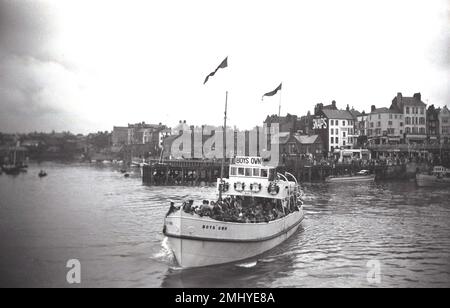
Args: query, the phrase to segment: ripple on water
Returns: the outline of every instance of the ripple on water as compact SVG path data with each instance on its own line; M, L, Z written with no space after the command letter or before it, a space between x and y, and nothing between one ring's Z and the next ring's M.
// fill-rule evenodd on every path
M179 268L162 233L163 220L170 200L180 202L186 199L202 200L215 198L214 188L174 187L148 187L141 184L138 171L126 179L112 167L99 168L87 165L44 164L30 166L29 173L13 178L4 175L0 176L0 226L4 239L10 239L0 258L0 268L7 270L21 268L16 281L26 281L25 273L34 273L37 278L32 284L39 285L39 281L46 281L45 285L61 286L66 261L71 258L79 258L86 271L85 283L91 286L237 287L356 287L371 287L366 278L369 260L379 260L381 265L381 287L416 287L421 286L450 287L450 215L449 190L441 189L434 190L417 188L415 183L403 182L378 183L367 185L335 185L317 184L305 186L305 218L299 231L279 246L253 259L224 265L188 270ZM49 177L42 179L36 177L40 169L47 170ZM36 268L29 264L40 264Z

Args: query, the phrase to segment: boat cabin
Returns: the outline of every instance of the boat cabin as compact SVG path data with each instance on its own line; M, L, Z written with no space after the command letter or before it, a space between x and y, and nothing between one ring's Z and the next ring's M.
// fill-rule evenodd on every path
M276 168L264 165L262 158L254 157L236 157L233 164L230 166L229 175L229 179L218 180L217 188L224 196L248 196L283 200L298 192L298 184L293 177L294 181L289 181L285 176L278 174Z

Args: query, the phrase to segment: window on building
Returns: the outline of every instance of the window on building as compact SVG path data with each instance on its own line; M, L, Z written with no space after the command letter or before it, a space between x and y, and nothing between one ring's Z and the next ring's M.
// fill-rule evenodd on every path
M424 112L424 108L422 106L420 114L421 113L423 116Z
M388 125L391 126L393 125L393 122L392 121L388 121Z
M252 176L252 168L245 168L245 176L250 177Z
M406 107L406 114L410 114L410 108L408 107Z
M423 117L421 117L419 121L419 124L424 125L425 125L425 118Z
M405 119L406 121L406 125L410 125L411 123L411 118L410 117L406 117Z
M389 119L393 119L393 116L390 112L389 117Z
M406 127L406 134L410 134L411 132L411 128L410 127Z
M331 137L331 142L329 143L334 144L334 137Z
M404 123L402 122L400 122L400 127L403 127L404 125Z
M371 136L372 134L372 129L368 129L368 136Z
M339 133L339 129L336 129L335 132L336 135L340 134Z
M381 127L381 122L379 122L381 121L377 122L377 127Z
M335 142L337 145L339 142L339 138L337 136Z
M374 126L374 122L370 122L370 127L373 128Z
M425 134L426 132L425 133L425 129L426 128L422 127L420 129L420 134Z
M343 134L343 138L347 137L346 136L346 132L344 130Z
M378 114L378 119L381 119L381 114Z
M395 115L395 119L399 118L398 117L398 115Z
M245 168L238 168L238 175L240 176L244 176L245 174Z
M346 141L343 141L343 146L347 145L346 144Z
M334 126L334 120L331 120L331 124L329 125Z
M403 130L400 130L400 135L404 134L403 133Z
M418 128L417 127L413 127L412 129L412 133L415 134L419 133L418 132Z
M335 129L331 128L331 135L334 135L334 130Z
M342 125L345 126L346 126L346 121L342 121Z

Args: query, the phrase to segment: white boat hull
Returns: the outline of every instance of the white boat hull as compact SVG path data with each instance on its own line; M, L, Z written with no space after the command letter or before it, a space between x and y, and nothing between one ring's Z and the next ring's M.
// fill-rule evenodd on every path
M200 267L212 265L229 263L254 257L263 253L282 243L297 231L303 218L303 211L300 210L278 220L265 223L237 223L223 222L210 219L191 218L187 218L185 214L180 211L178 216L166 218L166 235L169 241L169 245L174 254L179 265L184 268ZM214 229L204 229L203 226L214 227Z
M352 182L371 182L375 181L375 175L369 175L367 176L357 176L339 177L335 177L327 178L326 181L332 183Z

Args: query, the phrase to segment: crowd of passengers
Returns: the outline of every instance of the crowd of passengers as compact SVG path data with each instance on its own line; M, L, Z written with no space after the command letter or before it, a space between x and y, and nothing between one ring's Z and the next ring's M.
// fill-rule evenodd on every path
M172 212L182 209L185 213L202 216L206 216L219 221L233 222L252 223L267 222L281 218L292 212L299 210L295 197L292 197L289 203L291 205L287 208L283 207L280 200L272 199L252 198L228 197L216 202L204 200L201 205L194 205L193 200L187 201L180 206L176 207L172 202L168 216Z

